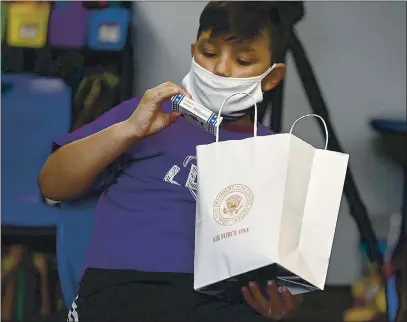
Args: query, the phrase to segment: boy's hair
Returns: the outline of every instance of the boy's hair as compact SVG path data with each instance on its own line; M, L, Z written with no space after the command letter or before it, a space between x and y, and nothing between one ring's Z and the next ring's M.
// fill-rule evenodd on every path
M211 38L220 34L225 34L229 35L228 40L236 42L241 41L249 41L255 37L266 33L270 40L270 49L272 56L272 63L277 62L281 59L286 45L287 36L281 20L278 8L279 2L273 1L210 1L202 11L199 22L198 39L203 31L211 30Z

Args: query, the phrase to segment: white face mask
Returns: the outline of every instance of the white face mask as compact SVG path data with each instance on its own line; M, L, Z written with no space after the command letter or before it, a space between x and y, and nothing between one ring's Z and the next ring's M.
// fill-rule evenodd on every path
M221 115L226 119L235 119L241 117L246 114L248 109L253 106L253 97L256 103L263 101L263 95L261 86L261 82L272 70L275 66L275 64L264 73L259 76L247 78L236 78L219 76L198 65L193 58L190 72L184 78L182 82L183 87L192 95L193 100L216 113L218 113L220 108L226 99L236 93L246 93L252 96L243 95L234 95L223 108Z

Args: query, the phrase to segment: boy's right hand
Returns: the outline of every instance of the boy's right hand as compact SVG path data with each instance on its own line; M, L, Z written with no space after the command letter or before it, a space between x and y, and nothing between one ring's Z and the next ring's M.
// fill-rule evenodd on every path
M140 138L154 134L162 130L174 122L180 114L180 112L174 112L165 113L162 111L161 104L175 95L180 93L191 98L191 95L177 85L171 82L166 82L146 91L133 114L127 119L126 123L130 125L135 137Z

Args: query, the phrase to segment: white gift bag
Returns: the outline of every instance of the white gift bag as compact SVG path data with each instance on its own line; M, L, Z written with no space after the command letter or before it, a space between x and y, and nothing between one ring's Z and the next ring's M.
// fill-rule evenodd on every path
M291 274L280 273L272 278L286 283L294 294L316 289L324 288L349 156L345 154L327 150L328 134L325 122L320 116L312 114L306 115L295 121L289 133L257 137L257 107L255 103L254 137L245 139L219 142L219 129L216 134L216 142L197 147L198 185L195 238L194 289L203 292L210 287L236 276L275 264ZM299 120L308 116L316 116L324 123L326 134L325 148L321 150L314 147L292 134L294 126ZM251 95L244 93L237 93L233 95ZM219 114L227 101L230 97L222 105Z

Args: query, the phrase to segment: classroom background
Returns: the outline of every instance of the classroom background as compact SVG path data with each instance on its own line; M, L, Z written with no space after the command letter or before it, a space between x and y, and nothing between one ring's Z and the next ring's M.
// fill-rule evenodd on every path
M1 1L1 184L2 284L1 321L40 321L65 305L70 306L76 291L76 278L80 271L92 228L93 212L97 196L55 207L44 204L37 187L38 174L51 149L50 143L54 138L77 128L121 102L167 80L179 83L190 68L190 44L195 41L199 15L207 2L56 1ZM378 321L378 317L394 322L398 303L392 266L392 253L406 243L406 160L406 2L355 2L308 2L293 6L293 12L299 13L292 26L298 41L286 54L287 74L284 84L266 95L261 122L280 132L287 132L295 119L324 105L329 113L330 127L334 130L343 151L350 154L350 161L356 192L344 197L337 226L325 291L311 294L293 321L312 322L351 322ZM324 138L317 122L298 125L297 135L315 146L322 146ZM378 274L376 258L369 253L369 248L374 247L384 261L386 284ZM355 210L355 202L364 207L368 221ZM373 227L375 241L371 241L367 227Z

